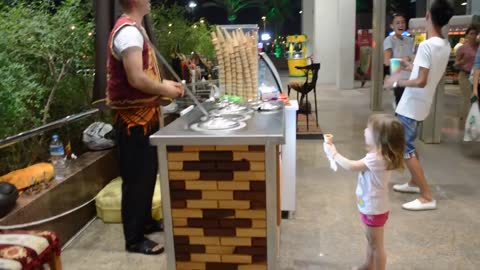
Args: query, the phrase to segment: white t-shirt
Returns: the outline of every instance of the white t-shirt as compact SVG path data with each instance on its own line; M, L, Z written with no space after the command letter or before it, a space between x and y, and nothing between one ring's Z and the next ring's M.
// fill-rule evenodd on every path
M119 30L115 35L113 39L113 47L114 55L119 59L121 59L123 51L128 48L134 47L138 47L143 49L144 42L144 38L142 34L137 27L133 26L125 26Z
M376 215L385 213L389 211L388 194L388 184L391 177L392 171L386 170L386 164L382 156L378 153L369 153L362 159L368 169L359 173L356 191L357 201L357 205L360 212L367 215Z
M413 65L413 69L410 78L411 80L418 78L420 67L429 69L429 72L426 86L424 88L406 87L402 97L396 109L396 113L401 115L418 121L422 121L428 116L436 90L437 86L445 72L451 50L449 43L447 40L438 37L434 37L420 43Z
M388 49L392 49L392 58L398 58L409 57L412 59L414 55L415 43L414 39L411 37L405 37L401 40L394 35L393 36L389 36L385 38L383 45L384 51ZM401 70L401 79L408 79L410 76L410 72Z

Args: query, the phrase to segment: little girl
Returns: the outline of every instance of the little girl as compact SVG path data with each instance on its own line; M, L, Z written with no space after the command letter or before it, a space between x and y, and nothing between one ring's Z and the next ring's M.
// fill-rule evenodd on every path
M336 162L342 167L347 170L359 172L358 181L356 191L357 203L361 219L365 225L366 231L366 237L368 241L366 262L362 266L354 268L360 270L383 270L386 266L386 254L384 248L384 226L389 216L388 193L388 184L393 170L403 168L403 156L405 144L405 140L404 129L402 125L394 116L383 114L377 114L370 117L366 128L364 132L365 142L368 152L363 159L356 161L349 160L338 153L332 142L324 142L324 150L328 157Z

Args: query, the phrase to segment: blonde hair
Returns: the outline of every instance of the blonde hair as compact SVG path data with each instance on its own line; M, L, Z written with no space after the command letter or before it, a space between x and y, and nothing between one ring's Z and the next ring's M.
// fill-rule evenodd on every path
M404 163L405 135L405 131L403 126L394 116L386 114L376 114L371 116L368 121L368 126L371 128L375 145L380 152L386 163L387 170L404 169Z

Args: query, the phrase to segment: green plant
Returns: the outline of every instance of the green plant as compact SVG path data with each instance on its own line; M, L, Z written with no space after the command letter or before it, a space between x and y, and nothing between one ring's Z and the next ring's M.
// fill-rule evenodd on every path
M94 57L93 50L93 33L94 25L82 0L66 0L56 7L53 0L45 1L16 1L0 4L0 23L2 27L0 31L0 81L0 113L2 120L0 124L0 139L47 123L70 114L81 112L89 107L93 77L89 74L81 71L92 69ZM32 163L44 158L47 151L48 141L44 135L26 141L8 149L1 150L0 163L0 173Z
M190 22L185 17L185 12L183 8L175 5L170 7L163 5L157 5L152 8L151 16L158 42L157 47L164 56L169 56L174 52L176 52L188 55L192 52L196 52L210 59L215 58L215 53L210 34L210 27L203 19L198 22Z
M265 0L210 0L205 3L202 6L207 8L212 7L220 8L225 10L227 14L227 18L230 23L234 23L237 18L239 13L243 10L254 7L263 8L265 7Z
M292 13L294 9L292 1L286 0L267 0L269 9L266 17L269 22L273 23L273 31L275 35L279 34L280 30L284 25L287 20L293 18Z

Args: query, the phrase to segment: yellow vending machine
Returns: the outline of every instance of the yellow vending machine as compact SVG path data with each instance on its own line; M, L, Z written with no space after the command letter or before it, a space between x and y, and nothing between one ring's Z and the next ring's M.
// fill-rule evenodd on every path
M288 63L289 72L289 76L296 77L305 77L305 72L294 67L299 66L304 66L308 65L307 62L307 37L304 35L293 35L287 37L286 48L287 51L286 56Z

